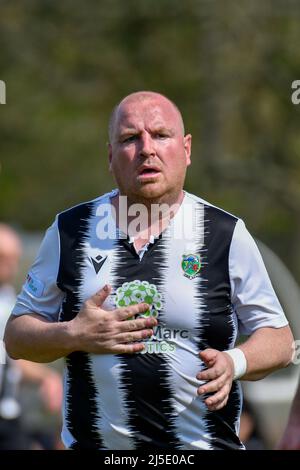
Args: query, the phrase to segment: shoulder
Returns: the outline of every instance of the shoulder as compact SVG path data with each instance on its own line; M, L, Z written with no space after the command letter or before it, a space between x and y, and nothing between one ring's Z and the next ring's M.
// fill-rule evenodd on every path
M186 192L186 197L187 201L190 201L195 204L199 204L204 210L204 218L207 226L211 226L215 229L217 228L220 230L229 230L232 234L235 229L236 225L243 225L243 221L237 216L219 207L214 205L203 199L195 195Z
M65 222L66 223L75 223L84 220L88 219L95 214L97 209L100 205L109 203L110 198L116 194L117 190L112 190L112 191L104 194L94 199L80 203L76 205L66 209L57 215L58 223L60 225Z

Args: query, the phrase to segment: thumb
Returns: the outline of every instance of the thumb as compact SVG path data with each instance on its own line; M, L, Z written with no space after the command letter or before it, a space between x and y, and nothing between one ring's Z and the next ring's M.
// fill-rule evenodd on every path
M99 307L101 307L104 302L111 292L111 286L110 286L106 284L106 285L93 296L90 298L88 302Z
M207 348L199 353L200 358L202 359L207 366L211 367L214 363L216 358L217 352L217 351L213 349Z

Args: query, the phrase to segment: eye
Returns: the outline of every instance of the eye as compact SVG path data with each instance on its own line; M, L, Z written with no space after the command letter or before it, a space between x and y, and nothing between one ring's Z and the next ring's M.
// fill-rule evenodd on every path
M155 133L154 137L158 139L165 139L170 136L165 132L158 132L156 133Z
M125 138L122 139L122 143L129 143L135 141L138 136L134 134L135 135L130 135L125 137Z

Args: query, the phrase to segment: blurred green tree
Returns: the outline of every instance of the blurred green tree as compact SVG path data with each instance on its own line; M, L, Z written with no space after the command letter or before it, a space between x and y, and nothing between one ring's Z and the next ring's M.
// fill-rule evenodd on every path
M2 0L0 22L0 78L7 84L7 104L0 107L0 218L29 230L41 230L50 224L55 214L67 207L96 196L112 187L107 168L107 123L111 109L122 96L139 89L152 89L169 95L182 110L187 130L193 134L193 170L188 173L187 189L244 218L253 233L262 239L282 257L300 281L300 250L298 241L300 236L300 134L298 130L300 108L291 103L291 82L300 78L299 30L300 4L295 0L242 1L164 0L157 2L146 0L91 0L83 4L80 0L26 0L22 2Z

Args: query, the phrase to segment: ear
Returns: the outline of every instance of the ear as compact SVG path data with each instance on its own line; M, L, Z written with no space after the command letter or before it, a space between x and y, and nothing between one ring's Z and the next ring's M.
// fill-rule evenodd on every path
M108 150L109 166L109 171L112 172L112 147L110 143L108 143Z
M186 161L187 166L189 166L191 163L191 151L192 139L192 135L190 134L186 134L188 135L184 136L184 147L185 151Z

